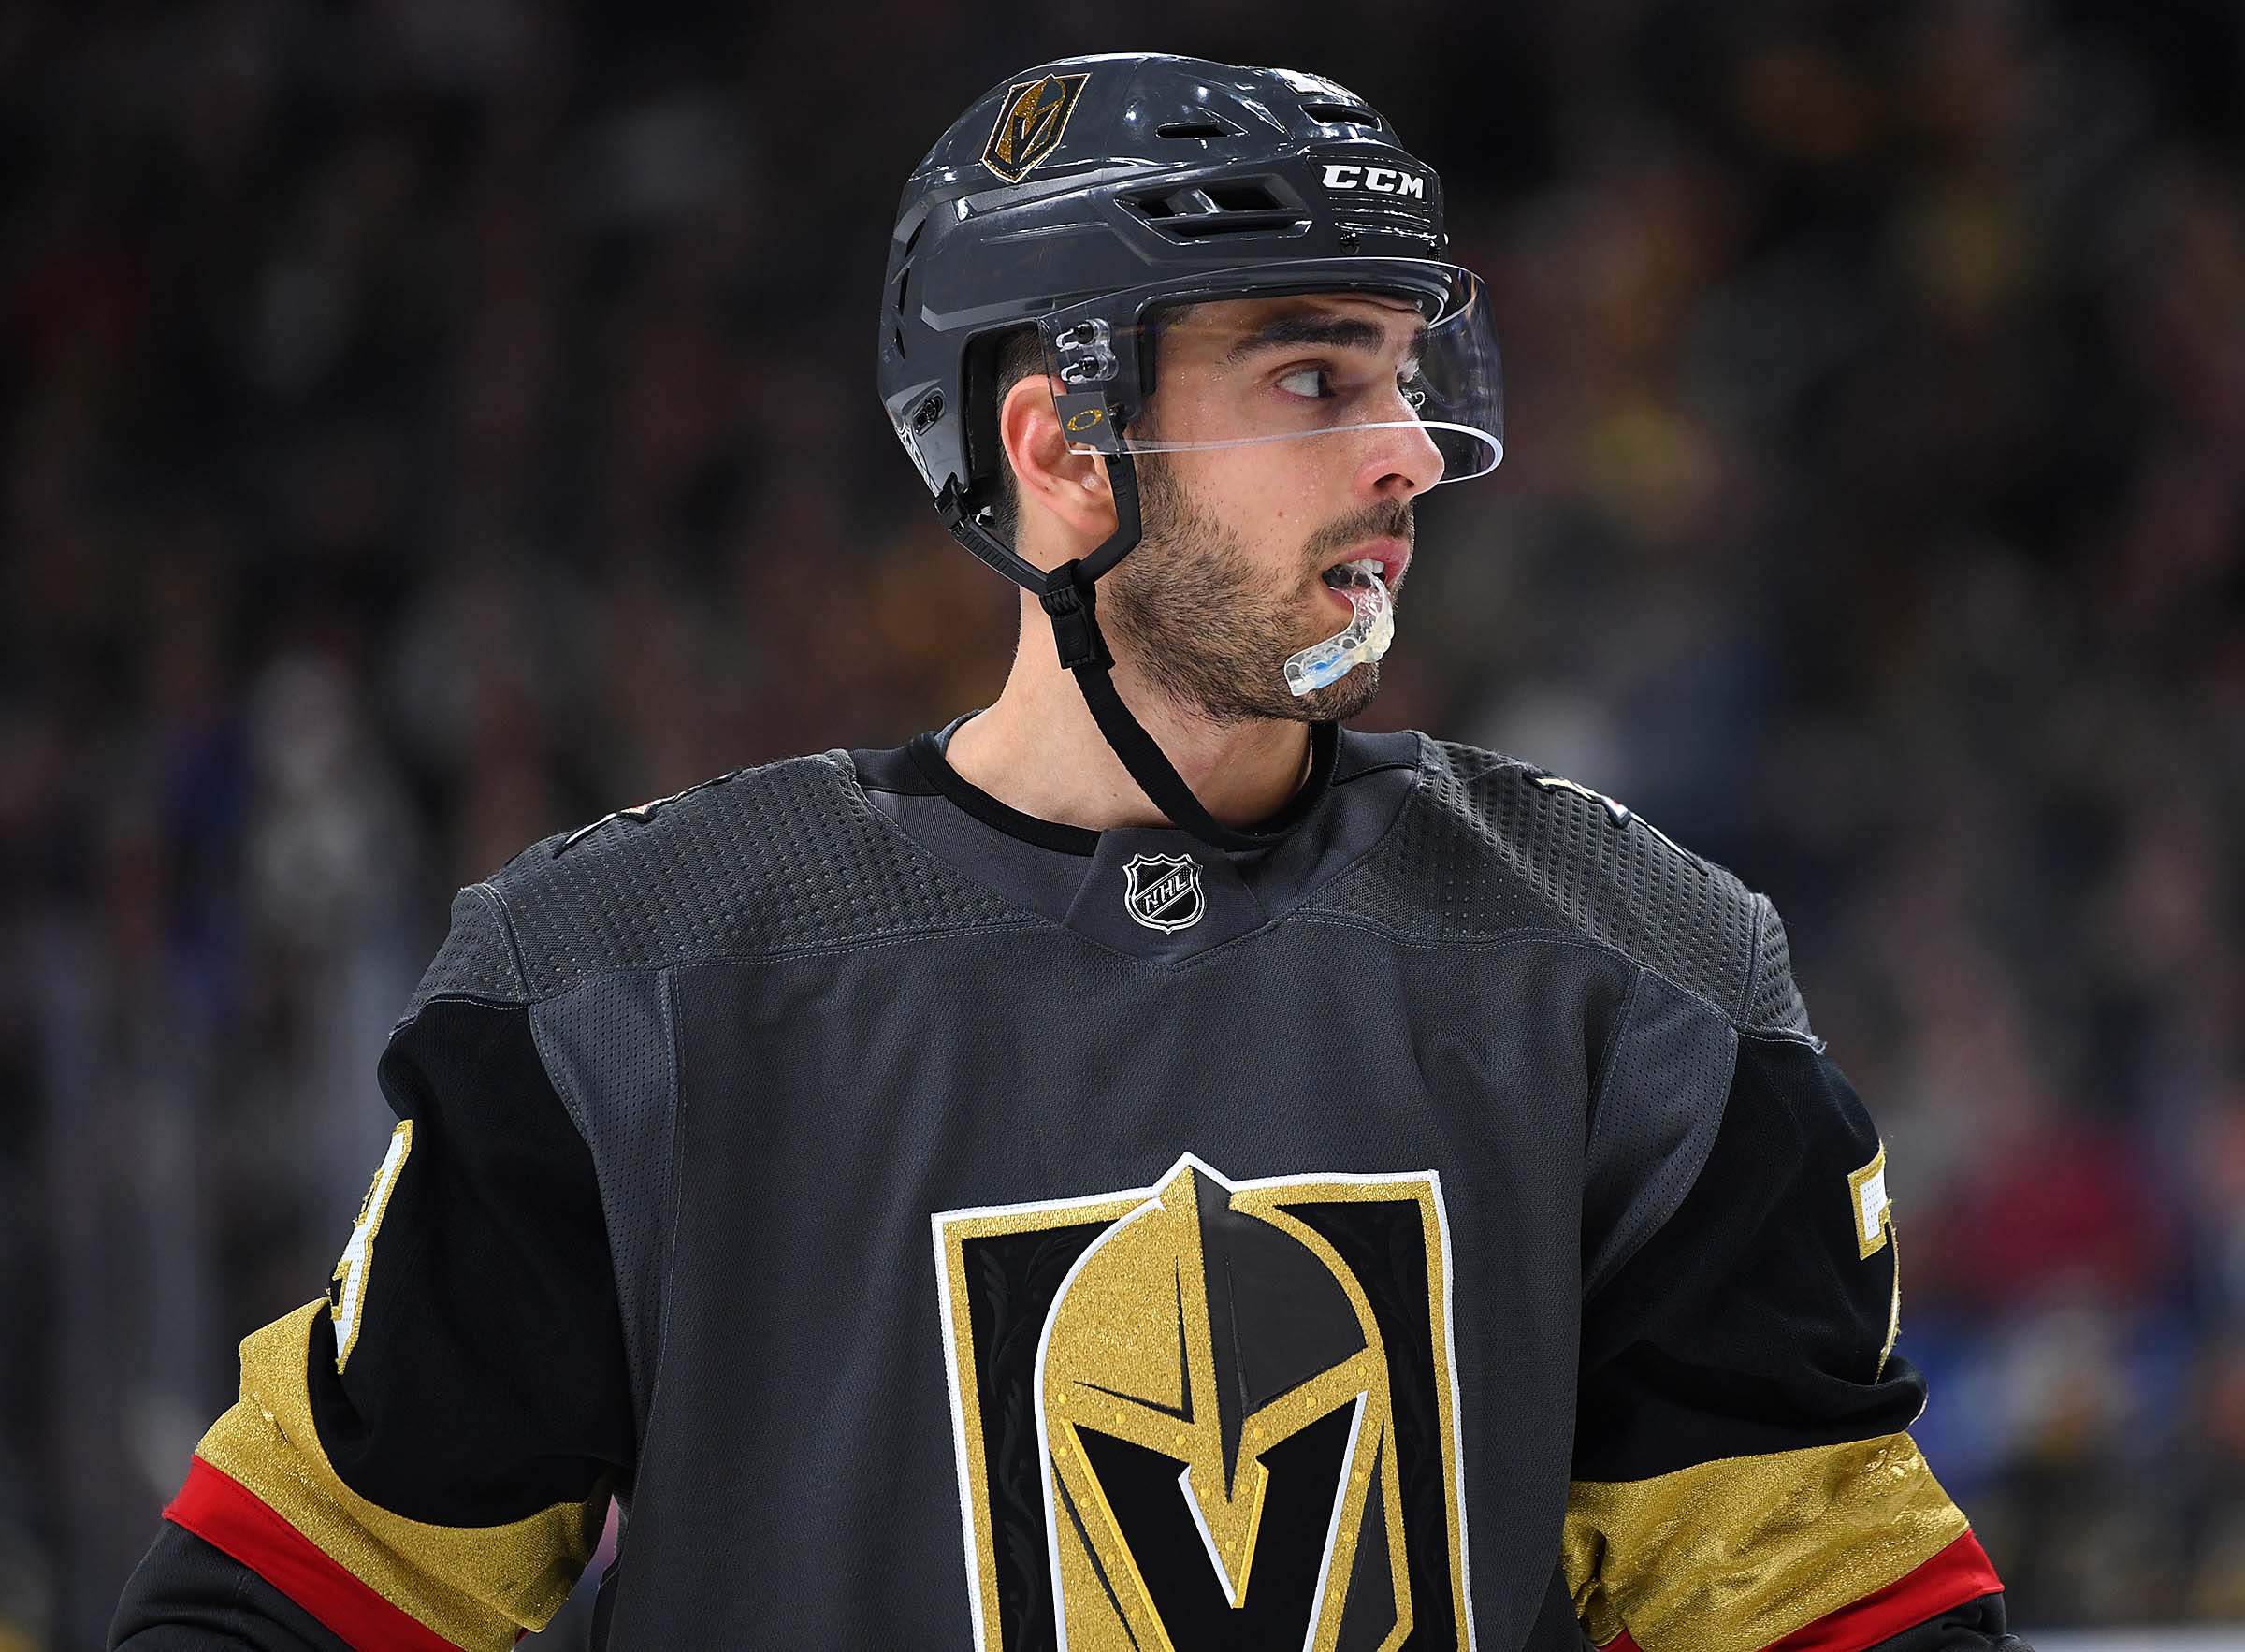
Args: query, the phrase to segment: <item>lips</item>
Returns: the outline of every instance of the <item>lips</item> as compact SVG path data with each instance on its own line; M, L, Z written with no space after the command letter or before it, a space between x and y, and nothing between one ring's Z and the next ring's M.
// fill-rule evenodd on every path
M1336 572L1353 563L1369 560L1378 562L1381 580L1392 588L1402 575L1412 554L1410 544L1396 537L1383 537L1362 543L1349 548L1332 559L1320 573L1328 584L1334 584L1339 576Z

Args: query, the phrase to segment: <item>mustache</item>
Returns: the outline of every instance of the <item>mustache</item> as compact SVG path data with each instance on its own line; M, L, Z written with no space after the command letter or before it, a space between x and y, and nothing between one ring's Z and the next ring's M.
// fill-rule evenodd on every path
M1396 537L1415 549L1415 525L1411 500L1383 501L1320 529L1310 541L1307 547L1314 571L1333 553L1375 537Z

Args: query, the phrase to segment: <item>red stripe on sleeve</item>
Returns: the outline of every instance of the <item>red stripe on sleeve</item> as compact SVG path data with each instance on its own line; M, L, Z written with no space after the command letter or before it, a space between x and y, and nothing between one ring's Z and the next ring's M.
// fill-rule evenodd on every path
M192 1459L188 1478L164 1515L253 1571L354 1647L403 1648L414 1652L461 1652L452 1642L442 1639L339 1564L239 1483L198 1456Z
M1628 1631L1624 1630L1613 1640L1599 1648L1599 1652L1642 1652Z
M1969 1529L1946 1548L1901 1578L1774 1643L1765 1652L1862 1652L1951 1608L2002 1589L2002 1581Z

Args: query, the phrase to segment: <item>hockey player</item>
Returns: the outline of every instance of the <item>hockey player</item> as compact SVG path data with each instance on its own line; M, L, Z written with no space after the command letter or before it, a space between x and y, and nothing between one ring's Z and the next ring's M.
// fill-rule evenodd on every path
M629 1514L595 1621L601 1644L635 1647L1226 1648L1919 1652L2007 1646L2000 1582L1908 1437L1923 1384L1894 1347L1898 1299L1885 1155L1869 1117L1809 1026L1771 906L1603 796L1510 757L1339 725L1371 699L1412 547L1412 500L1501 457L1498 361L1481 284L1446 262L1440 181L1354 94L1306 75L1132 55L1047 64L978 100L906 186L878 323L884 405L954 534L1025 590L1021 649L997 703L895 750L831 751L735 774L536 846L455 900L452 926L380 1067L399 1121L325 1297L242 1343L240 1400L206 1435L113 1630L126 1647L505 1647L567 1596L613 1497Z

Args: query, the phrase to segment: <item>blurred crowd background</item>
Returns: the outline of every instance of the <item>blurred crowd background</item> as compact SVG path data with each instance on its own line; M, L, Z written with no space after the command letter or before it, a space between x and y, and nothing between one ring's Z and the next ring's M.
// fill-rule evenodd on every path
M538 836L737 764L837 746L891 744L991 697L1012 641L1011 591L946 540L872 393L874 319L891 208L912 163L975 94L1045 55L1149 47L1328 72L1376 103L1446 178L1458 257L1489 279L1507 355L1510 455L1494 478L1431 498L1374 727L1410 726L1515 752L1618 796L1777 900L1816 1022L1883 1123L1905 1255L1903 1346L1934 1382L1919 1438L2006 1575L2020 1625L2245 1620L2245 13L2230 0L1574 1L1313 8L1264 0L1143 0L1123 11L868 0L848 7L570 7L527 0L18 4L0 9L0 1649L93 1645L204 1424L232 1398L236 1339L322 1290L388 1127L373 1059L442 927L448 894Z

